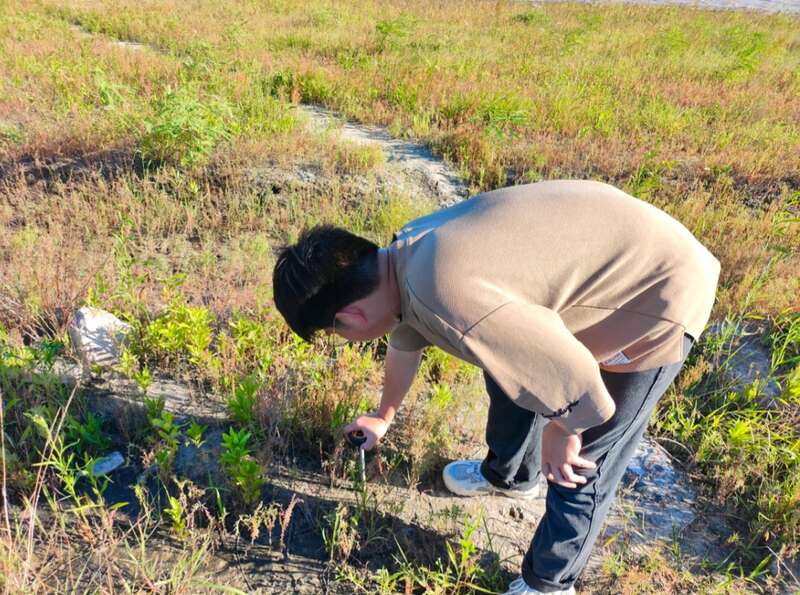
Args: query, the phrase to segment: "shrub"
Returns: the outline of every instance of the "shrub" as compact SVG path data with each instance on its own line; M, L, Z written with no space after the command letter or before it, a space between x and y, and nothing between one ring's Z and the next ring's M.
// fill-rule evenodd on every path
M416 18L412 15L408 13L404 13L394 19L386 19L378 21L375 28L376 36L376 45L381 52L390 47L397 47L410 36L416 26Z
M204 162L217 144L230 138L236 131L233 109L219 97L200 97L197 91L190 87L183 87L175 90L168 89L164 95L154 100L154 114L145 121L143 134L139 147L143 160L147 163L166 163L183 166L188 166Z
M198 366L205 364L213 367L214 359L209 350L212 339L212 325L214 318L205 307L194 307L174 300L163 315L149 324L145 331L144 338L145 345L155 352L169 356L187 356L190 362Z

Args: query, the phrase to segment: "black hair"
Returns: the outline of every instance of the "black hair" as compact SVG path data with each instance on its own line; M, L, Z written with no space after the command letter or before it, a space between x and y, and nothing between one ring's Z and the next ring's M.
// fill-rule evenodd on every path
M330 225L319 225L302 232L296 244L283 246L279 250L273 274L273 293L276 306L292 330L308 342L318 330L332 327L336 313L348 305L372 293L379 285L378 258L378 247L375 243L355 235L341 228Z

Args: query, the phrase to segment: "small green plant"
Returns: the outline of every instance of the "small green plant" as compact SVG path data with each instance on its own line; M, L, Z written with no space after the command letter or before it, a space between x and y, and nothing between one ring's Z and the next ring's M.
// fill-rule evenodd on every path
M456 546L448 542L446 546L446 559L439 558L434 566L421 566L409 560L407 554L401 549L395 557L400 570L390 577L394 582L404 583L406 592L421 590L426 593L448 593L457 594L497 592L504 581L498 568L486 570L478 564L479 550L473 536L481 521L480 517L475 519L468 517L464 520L462 533Z
M71 444L65 444L61 434L53 431L54 424L52 418L35 407L24 414L31 422L33 427L46 441L44 453L49 451L49 457L41 462L39 466L48 466L54 469L58 475L64 489L76 504L81 505L82 499L77 492L77 483L80 477L76 462L76 453L70 449Z
M82 466L77 463L76 453L73 449L74 444L65 443L63 432L59 431L61 427L59 421L38 410L33 409L25 413L38 433L45 439L45 447L41 452L41 461L35 466L53 469L65 493L75 505L70 511L82 516L87 510L104 507L102 496L108 484L108 479L99 480L92 475L90 471L96 461L91 457L87 457ZM84 477L88 478L92 492L95 496L95 501L78 490L78 481Z
M155 430L159 443L155 452L155 459L160 471L164 477L167 475L171 469L172 463L178 450L181 425L175 423L173 414L167 411L162 410L158 417L151 418L151 424Z
M383 51L391 47L397 47L410 36L416 25L416 18L411 13L404 13L393 19L384 19L377 22L375 27L376 35L376 44L379 51Z
M56 356L64 351L64 342L54 339L42 339L31 351L34 361L38 364L46 371L52 371Z
M177 445L178 441L178 437L180 430L180 425L175 423L173 414L167 411L162 410L160 416L151 420L152 425L156 430L159 438L166 443L170 445Z
M429 410L435 415L439 415L443 413L453 401L453 394L448 385L444 384L435 384L432 388L431 398L429 404Z
M261 320L238 315L229 325L230 335L233 340L237 359L242 365L250 369L258 369L262 375L268 371L274 359L274 349L277 342L276 331L276 325L268 320Z
M800 365L800 312L788 311L776 319L774 329L770 335L770 342L772 346L771 370L774 375L781 367Z
M673 163L668 161L662 162L656 160L656 152L650 151L645 154L639 166L630 178L627 185L627 190L633 195L645 199L650 197L661 189L663 184L663 176L672 169Z
M95 274L93 286L87 288L86 302L90 305L107 309L110 307L138 330L138 319L148 316L148 309L142 297L143 290L148 280L148 274L142 271L142 261L135 247L134 224L127 216L121 214L121 222L115 225L116 231L113 235L113 245L111 254L114 265L114 280L113 284L100 270Z
M104 454L111 445L111 441L107 434L102 431L103 420L96 414L92 412L88 412L82 421L73 417L68 418L66 424L66 432L67 442L75 447L79 452L89 456L96 456Z
M235 467L239 462L247 457L250 453L248 443L251 437L251 433L245 430L236 430L232 428L227 432L223 433L222 439L224 451L221 458L223 464L230 468Z
M248 444L252 434L245 430L236 430L232 428L222 436L223 450L221 460L226 471L233 482L239 489L242 499L246 505L252 506L260 499L261 489L264 483L262 468L252 456Z
M169 505L165 510L171 521L173 529L177 537L183 539L186 535L186 524L184 508L179 498L168 496Z
M165 400L159 396L157 397L145 397L144 401L145 413L152 426L153 420L159 418L164 410L165 406Z
M254 375L250 375L241 380L236 386L227 404L228 409L233 419L239 424L243 426L249 426L255 422L255 408L258 392L262 384L260 380Z
M457 550L448 541L447 548L448 560L456 585L463 583L469 584L479 577L482 571L481 567L477 563L477 557L478 549L473 539L473 535L478 527L478 520L473 520L469 518L465 520L463 532L458 543L459 546Z
M152 379L150 371L147 366L140 366L138 358L126 347L121 353L118 364L116 368L123 375L135 381L140 390L145 394L152 383Z
M21 145L23 142L25 137L23 128L17 125L0 121L0 143L8 143L12 145Z
M125 86L110 80L107 73L102 69L98 67L94 69L94 80L97 90L97 100L101 107L108 112L113 112L125 102L125 96L129 91Z
M252 458L246 458L238 463L232 470L232 477L236 486L240 489L243 501L249 506L251 506L258 502L261 496L261 489L265 482L263 475L263 470L260 464Z
M513 22L521 23L526 25L537 24L544 24L548 22L548 18L545 12L540 10L529 10L517 14L512 17Z
M335 434L340 431L342 427L349 423L355 418L368 412L371 408L371 404L369 400L365 398L361 398L356 403L346 402L341 402L336 403L331 419L331 424L330 431Z
M144 345L154 352L170 357L188 357L189 362L212 373L216 373L220 361L211 353L210 348L213 335L212 328L214 318L207 308L191 306L183 302L182 298L177 297L172 300L164 313L148 325L144 334Z
M421 371L429 382L433 384L454 384L463 381L468 381L481 371L476 368L467 364L444 351L436 347L431 347L425 350L423 361L421 367Z
M796 405L800 405L800 365L797 365L785 378L785 389L784 394L788 401Z
M502 94L492 94L485 97L480 103L478 110L479 117L491 130L500 131L513 127L523 126L529 122L530 114L530 107L528 101L521 97L508 93Z
M190 425L186 432L187 437L190 439L191 443L197 447L201 447L204 442L204 433L208 426L200 424L193 420Z
M356 524L351 517L349 508L344 503L339 503L336 508L326 513L322 530L322 540L331 561L343 561L347 560L358 542L358 533Z

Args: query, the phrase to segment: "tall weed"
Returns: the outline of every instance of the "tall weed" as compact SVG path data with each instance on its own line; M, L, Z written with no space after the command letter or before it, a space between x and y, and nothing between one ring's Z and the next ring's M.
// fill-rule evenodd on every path
M186 85L173 89L167 89L163 95L154 100L153 115L144 121L143 132L138 147L145 162L158 165L164 163L186 167L203 163L219 143L230 139L235 135L238 129L233 110L229 104L220 97L202 96L196 88Z

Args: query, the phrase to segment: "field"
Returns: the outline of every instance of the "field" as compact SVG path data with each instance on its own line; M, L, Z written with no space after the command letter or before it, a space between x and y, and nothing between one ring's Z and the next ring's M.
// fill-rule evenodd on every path
M792 584L790 562L800 550L800 17L680 8L465 1L308 1L5 0L0 7L0 367L3 509L0 525L0 582L7 592L192 592L236 589L211 568L228 542L251 538L288 559L284 539L296 500L270 487L277 469L323 473L333 486L351 485L356 469L339 433L342 425L377 402L385 343L341 347L322 340L309 347L290 335L271 302L273 250L311 224L333 221L384 244L405 221L437 208L436 200L388 178L382 151L339 140L310 127L300 105L322 105L355 122L380 125L395 137L421 142L457 170L473 192L556 177L605 180L664 209L684 223L723 263L713 322L649 429L689 473L703 497L702 514L723 518L730 528L723 562L709 563L685 558L680 541L641 550L612 544L598 579L580 583L580 592L775 592ZM360 485L355 502L337 504L309 524L324 547L331 592L501 593L511 574L476 545L477 520L423 552L393 537L387 510ZM484 401L477 371L432 348L405 408L376 459L370 483L413 492L433 481L443 462L465 453L480 436ZM219 446L219 481L186 483L174 472L179 447L202 444L214 430L201 422L180 424L151 390L166 378L188 384L196 398L221 403L231 421ZM70 384L60 372L72 353L66 329L77 307L89 304L112 312L133 327L119 366ZM133 523L109 497L114 488L88 473L95 459L114 449L124 451L145 477L132 494L142 515ZM141 418L106 420L92 411L93 387L110 378L126 378L141 402ZM766 374L737 384L733 369L745 330L770 354Z

